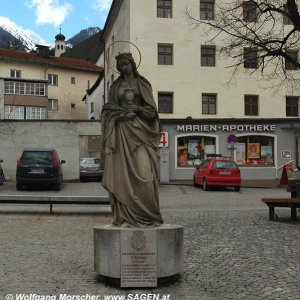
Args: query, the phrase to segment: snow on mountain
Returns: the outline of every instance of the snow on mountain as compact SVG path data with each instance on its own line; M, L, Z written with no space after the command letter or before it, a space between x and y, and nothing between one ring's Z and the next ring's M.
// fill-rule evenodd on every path
M7 18L3 17L0 17L0 26L4 31L8 33L9 34L5 36L7 40L9 35L10 35L16 40L20 41L26 51L30 51L34 49L36 44L47 44L40 37L36 35L33 31L24 29L13 22Z

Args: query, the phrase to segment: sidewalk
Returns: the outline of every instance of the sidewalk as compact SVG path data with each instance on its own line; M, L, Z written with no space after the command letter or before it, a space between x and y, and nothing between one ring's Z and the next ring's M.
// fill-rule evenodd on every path
M285 186L281 186L280 184L280 180L265 179L263 180L242 180L241 187L246 187L251 188L249 187L258 188L285 188ZM163 185L176 185L191 186L193 185L193 181L191 180L172 180L168 183L160 183Z

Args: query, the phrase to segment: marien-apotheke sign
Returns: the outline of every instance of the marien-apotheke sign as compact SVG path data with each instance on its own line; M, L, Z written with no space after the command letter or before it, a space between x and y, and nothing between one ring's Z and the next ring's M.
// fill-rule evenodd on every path
M217 132L215 131L231 132L235 131L240 132L274 132L276 129L276 125L272 124L256 124L252 125L248 124L225 124L221 125L197 124L188 124L184 125L177 125L177 132Z

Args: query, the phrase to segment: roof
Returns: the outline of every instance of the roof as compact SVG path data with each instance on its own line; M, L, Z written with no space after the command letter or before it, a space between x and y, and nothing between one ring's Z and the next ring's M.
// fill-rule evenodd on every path
M96 63L104 49L104 43L102 40L102 31L99 31L99 32L93 35L87 39L64 52L61 56L62 57L74 58L81 59L94 63Z
M26 63L41 64L49 65L59 67L75 69L90 71L100 73L103 69L91 62L84 60L80 59L76 59L64 57L59 57L51 56L45 57L40 55L36 53L30 53L22 51L15 51L10 49L0 48L0 60L10 60L22 62Z

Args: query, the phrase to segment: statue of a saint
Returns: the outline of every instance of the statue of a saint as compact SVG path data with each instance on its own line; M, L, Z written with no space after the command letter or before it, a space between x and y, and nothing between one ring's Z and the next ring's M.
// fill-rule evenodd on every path
M153 98L151 84L137 72L136 65L131 53L121 53L116 57L117 63L117 69L120 73L118 79L114 81L110 89L108 102L104 106L101 114L103 142L102 157L104 164L104 172L101 184L108 190L113 214L113 225L127 227L138 227L159 226L163 223L159 207L158 165L159 157L158 146L160 138L160 124L155 102Z

